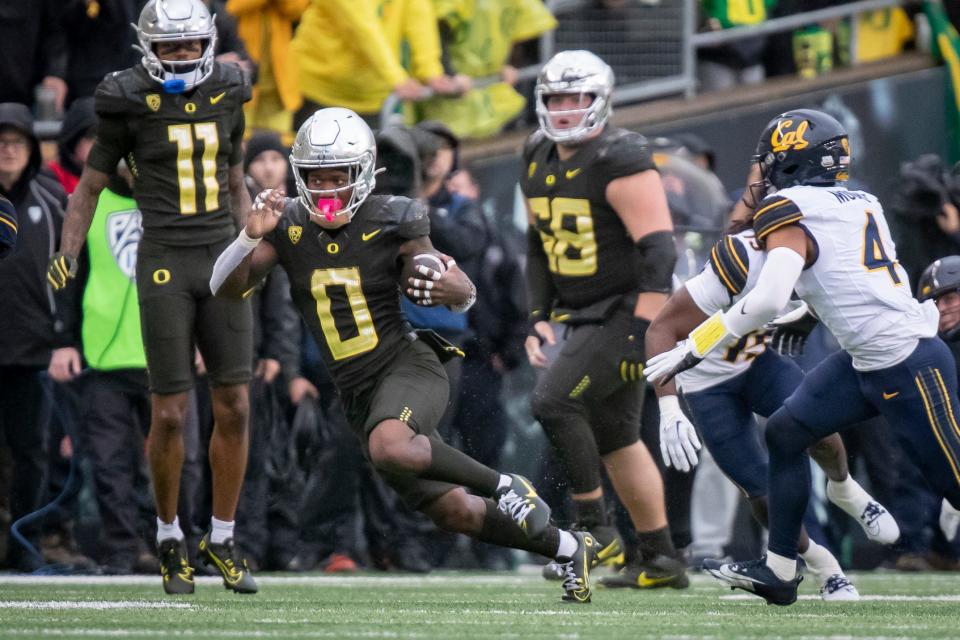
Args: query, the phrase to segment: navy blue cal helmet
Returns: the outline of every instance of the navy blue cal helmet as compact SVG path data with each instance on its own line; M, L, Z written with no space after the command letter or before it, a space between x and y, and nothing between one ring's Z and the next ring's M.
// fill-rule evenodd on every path
M918 282L918 300L923 301L937 298L943 294L955 291L960 291L960 256L955 255L946 257L936 260L925 269Z
M770 188L780 190L799 185L815 185L828 186L848 180L851 153L846 129L834 118L823 112L810 109L797 109L780 114L769 122L761 134L753 161L759 164L763 182L755 186L764 188L763 193L754 193L761 198L770 193Z

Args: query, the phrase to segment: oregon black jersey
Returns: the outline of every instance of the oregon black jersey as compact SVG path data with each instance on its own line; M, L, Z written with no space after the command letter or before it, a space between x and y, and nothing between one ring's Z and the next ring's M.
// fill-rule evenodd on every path
M521 189L536 220L535 226L540 236L560 306L577 309L616 295L637 291L637 284L634 269L634 245L623 223L606 199L606 187L612 180L656 168L644 137L636 133L608 126L599 136L583 144L571 158L562 162L557 155L556 145L539 131L531 135L524 148L524 173L521 179Z
M283 216L276 229L265 237L277 251L280 263L288 274L294 303L319 344L326 364L338 388L345 390L361 387L377 378L401 348L411 330L401 310L399 281L402 267L398 251L406 241L430 234L427 208L419 202L400 196L370 196L357 211L350 223L336 230L324 230L312 221L299 199L288 199Z
M244 128L242 104L251 96L250 84L241 70L234 65L215 63L211 76L190 92L182 94L166 94L141 65L107 75L95 91L95 106L99 119L96 142L88 158L90 167L112 175L120 159L126 159L134 177L134 197L143 216L144 237L161 244L182 245L210 244L234 235L228 184L228 168L242 162L241 140Z

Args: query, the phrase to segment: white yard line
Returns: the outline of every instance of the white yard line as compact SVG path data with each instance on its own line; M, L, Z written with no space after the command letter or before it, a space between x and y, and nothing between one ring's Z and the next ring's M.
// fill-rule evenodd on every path
M0 600L0 609L26 609L35 610L39 609L52 610L83 609L103 610L114 609L196 609L196 605L185 603L168 602L164 601L128 600L115 601L97 600L92 601L64 600L40 601L8 601Z
M960 595L929 595L925 596L911 595L861 595L860 601L901 602L960 602ZM759 597L746 594L730 595L720 596L720 600L747 601L762 601ZM820 596L804 594L798 596L798 600L821 600ZM841 602L829 604L846 604Z

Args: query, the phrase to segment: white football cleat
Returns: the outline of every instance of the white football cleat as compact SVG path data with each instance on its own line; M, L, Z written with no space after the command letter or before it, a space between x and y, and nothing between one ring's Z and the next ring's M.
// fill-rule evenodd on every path
M866 500L854 500L848 501L841 498L835 488L835 483L831 481L827 483L826 492L828 499L838 507L859 522L869 540L887 545L895 543L900 538L900 529L895 519L883 506L864 491L860 490Z
M855 586L851 583L847 577L842 574L833 574L823 584L820 589L821 598L825 601L856 601L860 600L860 596Z
M952 542L956 539L958 531L960 528L960 510L954 509L952 505L945 499L943 499L939 521L939 525L947 541Z

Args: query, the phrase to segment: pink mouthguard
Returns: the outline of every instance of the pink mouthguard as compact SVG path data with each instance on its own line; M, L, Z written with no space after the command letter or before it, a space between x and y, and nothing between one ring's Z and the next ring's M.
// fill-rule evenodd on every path
M343 207L341 200L338 198L318 198L316 201L316 207L319 212L323 214L328 221L332 221L335 219L336 215Z

